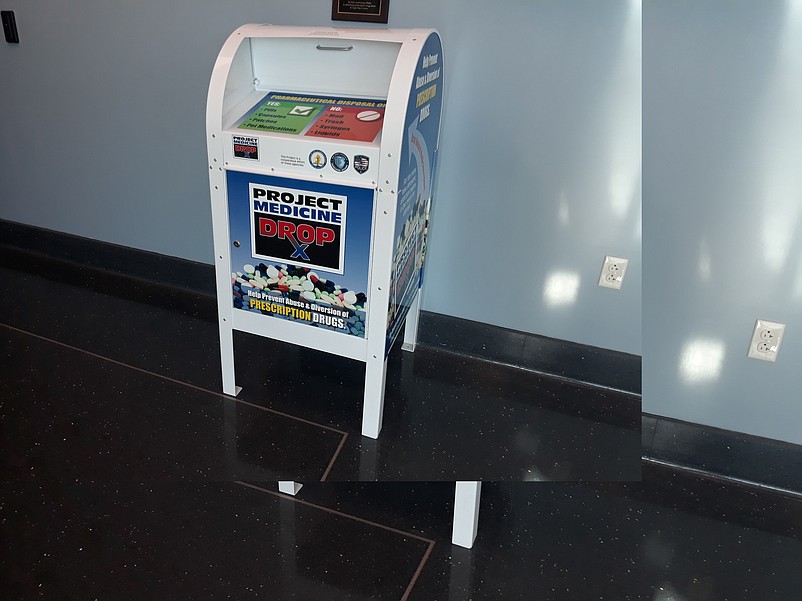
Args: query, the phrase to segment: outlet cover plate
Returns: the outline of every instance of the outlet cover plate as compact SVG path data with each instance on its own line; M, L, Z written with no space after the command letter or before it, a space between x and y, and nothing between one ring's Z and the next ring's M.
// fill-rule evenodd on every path
M758 319L756 323L750 343L747 357L775 363L785 329L785 324Z
M606 256L603 265L598 284L599 286L614 289L621 289L622 284L628 264L628 259L611 256Z

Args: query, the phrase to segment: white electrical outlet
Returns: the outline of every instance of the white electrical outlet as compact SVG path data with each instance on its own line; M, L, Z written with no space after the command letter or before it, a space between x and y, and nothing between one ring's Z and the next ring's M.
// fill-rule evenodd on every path
M598 286L615 289L621 289L622 283L628 264L628 259L610 256L606 256L604 262L598 284Z
M758 319L750 342L748 353L748 357L766 361L775 362L784 333L785 325L779 323Z

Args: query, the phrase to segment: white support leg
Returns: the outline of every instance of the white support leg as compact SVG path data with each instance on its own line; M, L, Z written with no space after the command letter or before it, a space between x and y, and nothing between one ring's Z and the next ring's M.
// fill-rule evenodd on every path
M410 352L414 352L416 347L418 328L420 309L420 304L421 290L418 290L406 316L405 322L404 341L403 339L402 349Z
M303 485L299 483L292 481L279 481L278 486L279 491L285 494L295 496L299 492Z
M233 349L233 331L220 316L219 321L221 364L223 387L223 392L231 396L237 396L242 389L235 385L234 350Z
M387 363L383 353L375 358L369 357L366 363L366 372L363 405L362 435L374 439L378 438L382 426Z
M477 534L481 487L481 482L474 481L472 482L456 482L452 540L453 544L467 548L472 547Z

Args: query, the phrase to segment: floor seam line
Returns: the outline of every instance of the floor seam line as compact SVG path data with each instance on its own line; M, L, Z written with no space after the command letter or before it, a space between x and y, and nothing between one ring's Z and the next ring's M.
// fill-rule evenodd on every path
M243 481L232 481L237 485L284 499L310 507L367 525L388 531L409 538L427 543L427 547L402 596L399 601L407 601L423 570L434 548L437 541L394 528L329 508L299 499L294 496L271 490Z
M348 437L348 433L343 433L341 440L330 461L320 480L322 482L326 481L335 463L338 458L341 451Z
M317 509L374 527L392 532L401 536L413 539L430 544L435 544L434 540L410 532L406 532L401 530L336 510L294 497L294 496L275 491L247 482L239 480L234 480L233 483L243 487L248 488L280 498L285 499L307 506Z
M132 365L56 340L0 322L1 326L13 331L33 337L86 355L160 379L223 399L232 401L290 419L327 430L347 437L348 433L339 429L281 412L277 410L255 404L227 394L206 389L202 387Z
M435 546L435 542L433 541L429 543L429 544L416 570L413 574L412 578L400 601L407 601L422 572L424 567L428 560Z

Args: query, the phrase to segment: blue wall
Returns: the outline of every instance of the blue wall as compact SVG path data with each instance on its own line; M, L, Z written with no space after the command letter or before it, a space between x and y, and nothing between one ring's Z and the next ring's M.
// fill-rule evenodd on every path
M424 305L425 309L644 356L644 411L802 444L802 336L796 331L802 321L802 4L796 0L648 0L643 9L643 148L644 328L641 336L640 166L641 162L641 3L632 1L508 0L504 2L397 0L391 4L391 27L435 26L446 41L446 111ZM220 46L232 29L245 22L328 25L329 0L270 2L263 0L90 1L8 0L3 8L16 10L22 44L0 44L0 112L0 218L210 263L212 251L204 140L204 104L210 70ZM746 359L749 336L757 318L787 323L786 337L776 364ZM632 263L623 290L617 293L594 286L605 253L629 257Z
M434 26L444 38L446 109L424 303L425 309L577 342L641 354L640 145L640 3L626 0L507 0L502 4L459 0L397 0L391 3L391 27ZM22 44L0 46L0 109L4 123L0 133L0 218L204 262L213 262L204 137L205 98L211 69L221 44L235 27L248 22L329 26L330 0L281 1L249 0L98 1L8 0L2 8L15 10ZM630 270L620 293L595 286L606 254L630 258Z
M645 5L643 19L644 101L643 124L644 199L644 411L802 444L802 162L802 3L798 1L734 0L652 0ZM775 364L747 359L746 354L756 318L787 323L785 338Z

